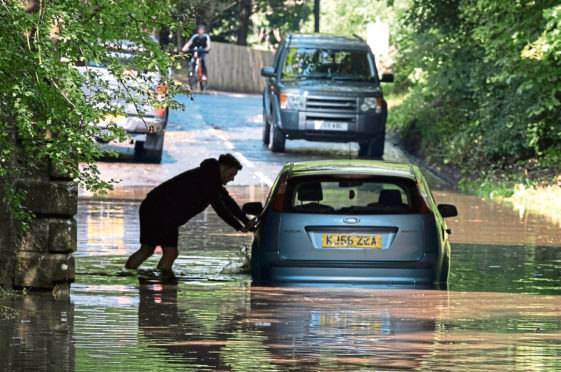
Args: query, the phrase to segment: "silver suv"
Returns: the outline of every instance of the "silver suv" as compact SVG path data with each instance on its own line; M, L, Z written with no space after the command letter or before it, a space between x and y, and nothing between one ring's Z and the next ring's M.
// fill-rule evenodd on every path
M359 157L381 158L384 150L385 127L387 116L387 105L379 82L393 82L393 74L384 74L379 78L373 54L365 41L359 38L350 38L327 35L309 34L289 35L280 45L274 57L273 66L264 67L260 73L268 80L263 93L263 111L264 121L263 142L274 152L284 152L286 139L305 139L311 141L344 142L359 142Z
M78 67L78 71L85 77L85 83L82 89L87 95L106 94L111 97L111 103L107 109L120 108L122 113L118 114L104 114L97 122L89 123L100 129L102 134L106 133L106 129L112 126L119 126L128 133L135 146L135 158L147 162L160 163L162 157L164 136L167 125L169 111L167 107L154 107L147 96L142 93L144 88L156 93L159 100L166 93L167 87L161 83L163 75L159 72L141 72L130 69L125 69L118 80L108 68L109 61L88 61L85 65ZM127 40L120 40L111 44L112 49L110 56L119 60L124 66L128 66L138 53L145 48ZM98 136L97 141L103 143L107 141L103 138ZM130 100L128 96L136 96L137 102ZM96 79L106 83L100 86Z

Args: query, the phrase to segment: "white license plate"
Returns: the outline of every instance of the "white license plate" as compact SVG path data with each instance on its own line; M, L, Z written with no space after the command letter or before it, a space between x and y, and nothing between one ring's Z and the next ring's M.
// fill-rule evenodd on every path
M348 123L344 122L332 121L314 120L316 121L313 121L315 130L326 130L343 131L347 131L348 129Z

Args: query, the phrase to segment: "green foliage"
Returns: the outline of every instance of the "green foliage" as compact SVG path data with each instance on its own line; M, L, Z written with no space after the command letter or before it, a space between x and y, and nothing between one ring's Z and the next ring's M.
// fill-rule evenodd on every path
M276 32L281 35L291 32L297 32L305 20L308 19L313 10L313 1L309 0L274 0L270 1L260 0L251 0L251 21L249 25L249 32L250 36L248 41L252 44L278 45L278 43L274 34ZM238 35L240 8L240 1L217 0L222 10L220 13L213 17L212 30L212 36L214 40L233 43L238 42Z
M415 0L404 14L395 41L399 49L395 70L397 85L394 92L407 96L401 105L390 111L388 126L405 135L411 128L410 123L416 120L416 129L420 138L419 151L425 155L436 156L443 162L452 162L463 168L468 175L478 174L483 169L509 173L511 165L537 158L538 164L559 167L552 159L558 159L561 149L561 8L556 0L546 0L537 2L488 0ZM493 178L489 173L483 176Z
M402 13L406 5L410 1L398 0L393 1L379 0L349 0L345 1L331 0L320 0L320 32L325 33L347 36L357 35L364 38L367 36L366 29L368 23L374 23L379 18L383 22L394 25ZM311 17L305 25L302 31L309 32L313 32L314 28L313 16ZM390 30L394 36L397 29L393 27Z
M164 52L145 30L165 24L173 30L178 26L169 17L171 6L170 1L137 0L131 1L102 0L91 3L78 0L29 1L1 0L0 5L0 44L3 48L0 63L0 194L16 216L25 220L26 213L20 204L25 197L24 180L30 170L49 159L62 171L90 190L97 191L109 188L111 181L101 180L94 161L102 154L92 139L97 136L124 140L127 134L115 125L103 133L90 124L100 119L101 115L122 113L122 109L113 103L117 97L141 107L144 102L156 107L165 103L173 108L179 105L168 98L176 94L180 88L166 74L175 57ZM136 92L110 86L98 76L90 74L90 84L102 88L97 94L87 95L81 90L87 78L77 68L89 61L105 63L118 81L133 79L138 87ZM126 39L145 47L130 64L125 66L110 53L114 41ZM164 102L159 101L152 84L166 83L168 95ZM163 71L161 82L150 81L149 71ZM136 76L123 73L130 68L147 73Z

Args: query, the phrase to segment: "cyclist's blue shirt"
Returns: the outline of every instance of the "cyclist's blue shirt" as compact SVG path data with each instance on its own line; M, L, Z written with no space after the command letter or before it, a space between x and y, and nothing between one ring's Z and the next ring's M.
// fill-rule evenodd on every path
M210 39L209 35L205 33L201 39L198 34L198 33L194 35L193 35L190 40L192 43L192 47L201 47L206 48L207 46L207 40L211 40Z

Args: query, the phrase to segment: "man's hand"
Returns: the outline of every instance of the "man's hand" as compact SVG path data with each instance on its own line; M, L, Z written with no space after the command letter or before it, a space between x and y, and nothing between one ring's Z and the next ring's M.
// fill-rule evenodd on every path
M239 231L244 232L255 231L255 226L257 222L257 218L254 218L250 220L245 224L245 226Z

